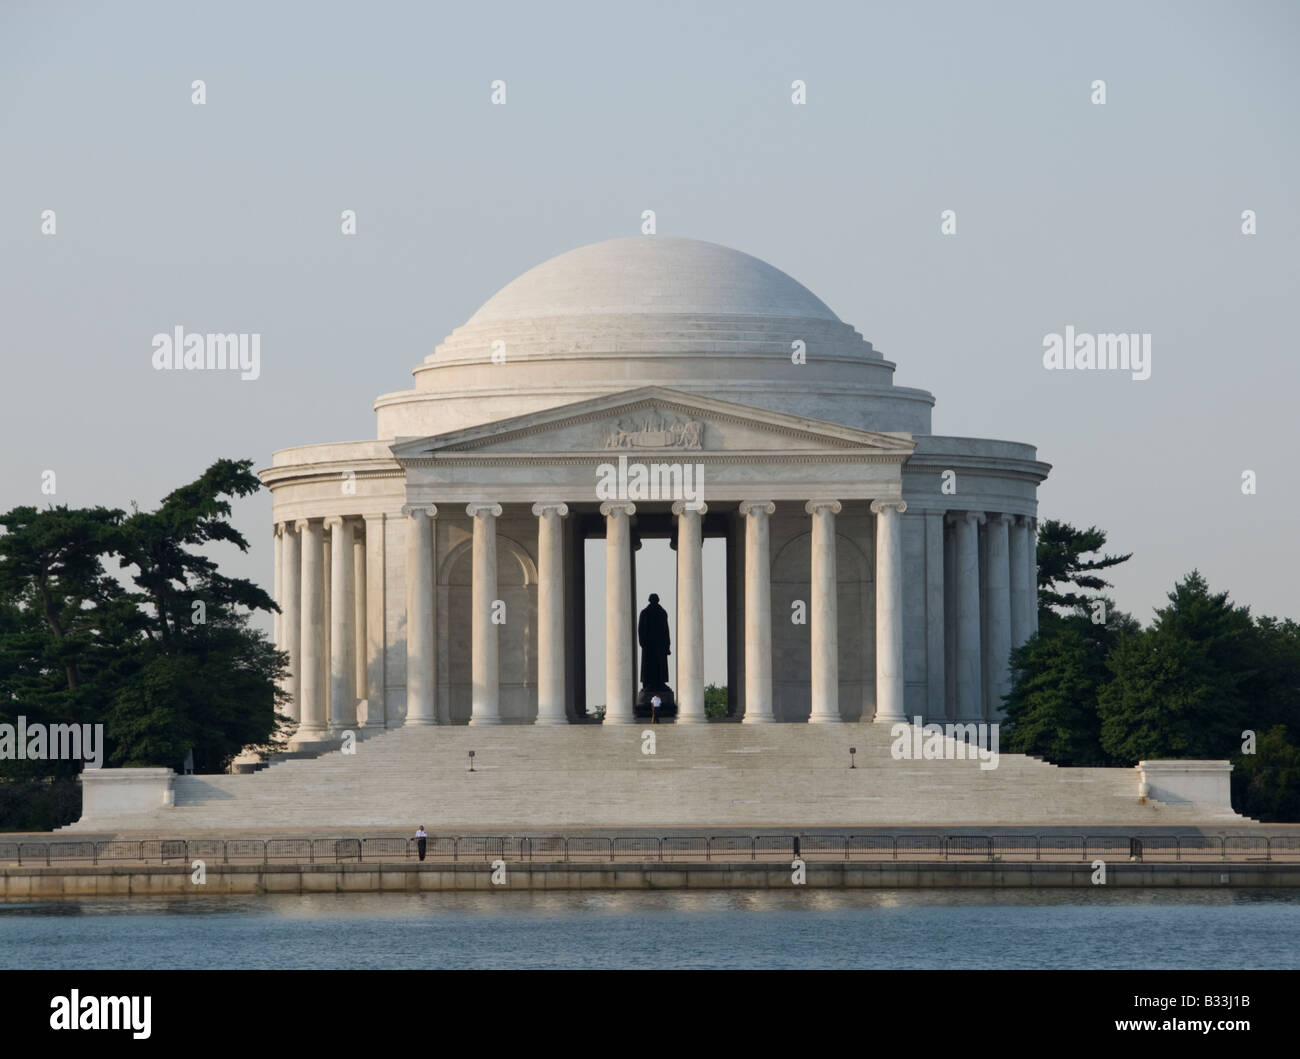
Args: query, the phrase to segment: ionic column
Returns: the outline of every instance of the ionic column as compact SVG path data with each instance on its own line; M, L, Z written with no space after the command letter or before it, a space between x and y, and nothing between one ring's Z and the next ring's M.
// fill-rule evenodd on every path
M907 510L903 500L874 500L869 507L876 519L876 721L892 723L905 720L903 638L903 559L901 514Z
M945 516L943 521L947 530L944 536L944 683L942 719L953 722L958 716L956 707L957 637L957 593L956 528L951 526L951 520Z
M927 720L942 723L946 718L945 692L946 672L945 621L945 534L943 513L939 511L927 511L924 520L925 527L926 629L927 689L926 709Z
M1037 520L1033 518L1026 518L1027 538L1027 552L1026 559L1028 570L1027 576L1030 600L1028 620L1028 626L1031 637L1039 629L1039 619L1037 577L1038 571L1037 560L1036 537Z
M810 627L811 649L811 708L810 723L833 723L841 721L838 700L838 639L836 537L834 518L842 509L840 502L832 499L817 499L806 502L805 510L812 518Z
M1005 713L1004 697L1010 690L1009 656L1011 645L1011 616L1010 571L1008 537L1010 517L999 513L988 516L988 560L989 564L987 585L989 616L988 643L991 700L987 710L989 720L999 720Z
M366 553L367 539L364 534L364 522L359 523L353 522L352 574L353 616L353 637L354 649L352 670L354 679L354 695L358 703L365 701L367 696L367 566Z
M677 610L678 658L677 723L706 723L704 696L703 594L702 587L702 516L707 513L707 505L702 502L675 501L672 507L673 514L677 516Z
M1010 573L1011 648L1018 648L1031 636L1029 611L1035 603L1029 581L1029 561L1027 553L1029 545L1028 517L1018 516L1011 522L1009 539Z
M326 705L325 690L322 686L323 660L323 643L325 631L323 569L323 527L319 521L299 520L294 525L300 536L301 580L299 676L300 726L292 741L299 743L322 738L326 732Z
M470 726L500 725L499 678L499 646L497 628L493 621L493 607L497 597L496 519L502 515L502 507L495 503L470 503L465 510L473 522L472 557L473 561L472 612L472 697Z
M382 729L386 727L387 639L386 597L387 593L386 560L386 523L391 516L381 514L365 516L365 556L366 564L365 585L366 620L364 624L365 660L362 672L365 682L365 697L367 704L366 729Z
M331 589L330 730L335 733L356 728L355 663L355 601L353 597L354 577L353 524L345 517L331 517L324 521L331 534Z
M745 618L744 631L745 702L743 724L771 723L776 721L772 688L770 542L770 516L776 511L773 501L743 501L738 509L745 520L744 583Z
M284 598L283 593L283 526L276 522L273 526L274 563L273 570L273 598L279 609L273 615L273 643L277 649L284 650L283 617Z
M977 722L982 720L982 680L980 620L979 536L978 527L985 520L982 514L972 511L952 513L949 517L955 534L956 570L956 674L955 685L957 705L956 717L959 722Z
M402 513L407 517L406 586L407 591L406 672L407 694L406 726L428 726L436 723L435 700L435 679L433 521L437 513L436 506L405 506Z
M551 725L567 723L564 650L565 642L563 530L562 519L568 515L568 506L562 502L540 502L533 505L532 511L538 520L538 708L536 724Z
M283 610L281 622L281 649L289 653L289 672L283 686L291 700L283 709L294 720L300 720L301 628L301 546L299 534L292 523L284 523L280 526L282 542L281 606Z
M635 504L624 501L604 501L599 510L606 519L606 700L605 724L634 724L634 689L631 557L629 518L635 513Z

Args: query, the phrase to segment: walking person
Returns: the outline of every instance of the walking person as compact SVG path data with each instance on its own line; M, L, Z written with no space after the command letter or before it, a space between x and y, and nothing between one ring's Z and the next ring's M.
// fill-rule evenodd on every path
M659 694L655 693L651 698L652 720L652 724L657 724L657 714L662 705L662 700Z
M417 845L418 857L421 862L425 861L427 844L427 832L424 825L420 825L415 834Z

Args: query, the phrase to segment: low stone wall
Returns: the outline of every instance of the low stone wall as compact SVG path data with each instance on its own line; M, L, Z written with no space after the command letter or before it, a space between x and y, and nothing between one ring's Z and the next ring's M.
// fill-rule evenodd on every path
M27 901L77 898L514 890L799 889L847 889L1077 887L1095 889L1091 863L1027 863L963 864L926 862L868 864L806 863L804 884L795 885L790 864L714 863L657 865L507 864L495 883L491 864L434 865L414 863L352 864L215 865L206 868L206 882L197 884L190 866L115 866L0 869L0 901ZM1205 864L1172 863L1150 864L1115 861L1106 863L1106 886L1114 888L1173 887L1300 887L1300 864L1257 863Z
M174 804L173 782L175 775L172 769L163 767L132 767L128 768L87 768L82 771L83 811L82 819L119 816L124 814L143 813L170 807Z
M1231 794L1230 779L1232 767L1228 761L1198 760L1142 760L1136 767L1139 779L1139 796L1170 805L1193 805L1231 809Z

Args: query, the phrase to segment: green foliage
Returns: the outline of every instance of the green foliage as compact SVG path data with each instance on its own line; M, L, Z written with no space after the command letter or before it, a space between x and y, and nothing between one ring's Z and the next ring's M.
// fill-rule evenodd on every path
M1099 593L1110 584L1093 573L1128 560L1129 555L1088 558L1085 553L1099 552L1105 546L1106 534L1095 527L1084 530L1050 519L1040 526L1037 556L1039 575L1039 631L1011 655L1012 689L1005 702L1006 717L1002 740L1009 751L1035 755L1056 764L1081 766L1111 763L1102 743L1097 703L1099 690L1112 678L1105 661L1118 641L1139 631L1136 620L1115 608L1112 600Z
M108 764L180 766L187 752L193 750L196 771L221 771L243 744L265 742L276 726L275 707L285 697L276 684L287 668L287 657L248 625L252 612L276 609L270 597L253 582L222 576L216 562L195 549L226 542L246 552L248 543L227 521L233 498L247 496L261 487L248 461L215 461L197 480L169 494L155 512L118 510L20 507L0 516L0 717L0 722L90 723L104 723ZM3 776L68 776L79 770L80 762L0 761ZM110 558L128 575L125 584L105 569Z
M1060 765L1093 765L1109 763L1109 755L1102 749L1097 693L1110 677L1105 661L1116 640L1132 635L1137 623L1127 616L1112 610L1107 625L1097 625L1079 614L1046 621L1029 641L1011 653L1013 688L1007 699L1003 742L1009 752L1030 754Z
M103 559L112 552L123 512L101 508L86 509L18 507L0 516L0 660L0 722L13 723L18 714L38 723L83 723L96 721L108 696L133 666L125 648L143 627L143 619L118 582L105 571ZM7 776L73 775L80 769L77 762L0 761L0 771Z
M1233 803L1237 811L1265 822L1300 822L1300 749L1289 739L1286 725L1277 725L1257 737L1255 754L1238 753L1231 759L1234 771L1232 777Z
M1098 593L1112 585L1097 575L1096 571L1108 569L1128 560L1132 554L1085 557L1090 553L1099 553L1106 543L1106 533L1094 526L1082 531L1068 524L1047 519L1039 527L1036 554L1038 573L1038 590L1040 613L1050 608L1057 608L1069 613L1077 613L1097 597L1085 593Z
M728 688L724 685L710 684L705 687L705 712L708 719L713 720L723 720L729 715L728 696Z
M1193 570L1169 595L1170 605L1157 611L1153 626L1116 644L1107 661L1114 678L1099 692L1098 707L1102 722L1102 746L1117 759L1131 763L1144 759L1172 757L1225 758L1237 747L1248 704L1246 693L1257 653L1249 608L1232 606L1226 593L1211 594L1201 574Z
M82 808L81 786L77 779L59 778L55 779L0 779L0 832L20 831L25 832L49 831L73 822L81 816Z
M1051 521L1044 523L1039 541L1040 630L1011 655L1013 687L1007 698L1003 744L1009 751L1033 754L1062 765L1109 764L1130 765L1142 759L1179 758L1232 760L1234 805L1239 812L1266 821L1300 821L1300 625L1268 616L1253 620L1247 607L1234 605L1226 592L1214 593L1196 570L1177 583L1147 629L1117 610L1100 592L1109 585L1094 573L1125 561L1129 556L1085 557L1105 546L1105 534L1094 527L1084 531ZM1254 753L1242 750L1253 733Z

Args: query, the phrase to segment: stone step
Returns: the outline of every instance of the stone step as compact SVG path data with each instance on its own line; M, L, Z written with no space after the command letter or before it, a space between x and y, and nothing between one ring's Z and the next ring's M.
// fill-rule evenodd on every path
M861 827L887 825L1071 825L1246 821L1198 807L1139 803L1133 769L1065 769L1022 755L1001 755L995 769L982 769L978 760L894 760L888 725L705 725L437 727L401 729L367 737L352 755L334 751L309 759L292 759L252 774L176 777L173 807L139 815L78 822L81 829L154 828L165 830L414 826L505 829L554 826L667 827ZM654 733L656 754L641 753L646 731ZM475 772L469 773L469 750L475 750ZM857 748L851 769L848 746Z

